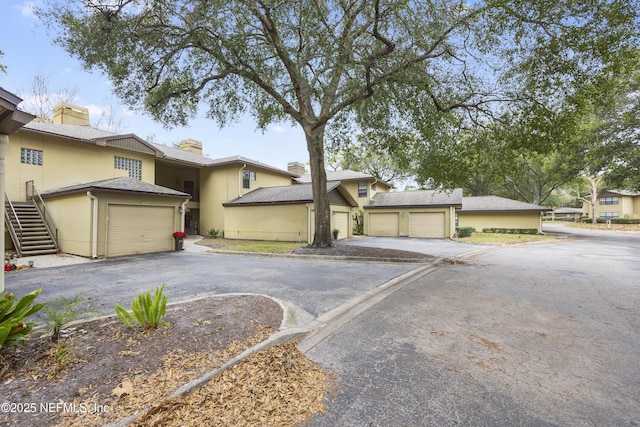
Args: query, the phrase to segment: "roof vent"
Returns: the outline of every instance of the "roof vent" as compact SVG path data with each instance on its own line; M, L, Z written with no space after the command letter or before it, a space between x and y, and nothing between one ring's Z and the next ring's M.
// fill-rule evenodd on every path
M202 146L202 142L189 138L179 141L178 148L184 151L186 151L202 156L203 154Z
M89 110L86 108L62 102L54 106L53 124L62 124L82 126L90 126L89 115Z

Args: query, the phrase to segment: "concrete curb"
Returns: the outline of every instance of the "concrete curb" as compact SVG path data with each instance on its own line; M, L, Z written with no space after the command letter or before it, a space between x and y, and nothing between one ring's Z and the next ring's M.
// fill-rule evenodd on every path
M211 249L209 251L201 253L208 253L226 255L249 256L272 258L274 257L279 258L306 259L330 260L345 261L357 261L381 263L421 263L419 264L431 263L435 257L430 255L425 255L429 259L421 258L389 258L369 257L347 256L316 255L298 254L284 254L261 252L232 251Z
M437 269L438 268L431 265L425 265L397 277L380 286L365 293L341 305L319 317L305 326L310 334L298 344L298 348L302 353L306 353L332 335L344 325L391 294L421 277Z
M299 340L303 337L308 336L299 342L298 349L303 353L307 352L337 331L342 326L372 306L376 304L397 290L419 278L437 269L430 265L425 265L390 280L386 283L347 302L300 327L295 327L277 332L264 341L249 348L217 368L193 380L179 388L165 399L174 399L185 395L204 385L221 373L233 367L253 354L270 348L277 344ZM149 411L150 406L114 423L108 424L102 427L125 427L135 421ZM286 312L289 308L289 304L276 300ZM284 318L288 315L283 313L283 323L285 323Z

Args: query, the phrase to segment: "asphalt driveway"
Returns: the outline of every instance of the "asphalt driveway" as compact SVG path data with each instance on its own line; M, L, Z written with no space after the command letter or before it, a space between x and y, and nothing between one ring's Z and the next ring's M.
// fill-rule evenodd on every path
M442 267L402 288L360 315L310 350L307 355L335 373L340 387L326 412L313 421L312 426L451 426L458 425L481 426L639 426L640 420L640 235L574 231L553 225L554 232L574 233L560 242L500 248L477 255L464 264Z
M6 289L20 295L42 287L41 302L61 296L71 299L79 295L89 299L93 307L106 314L113 314L113 306L117 303L128 307L131 301L137 294L165 283L165 291L170 303L211 295L230 293L250 293L263 294L280 299L309 313L303 320L318 316L353 298L419 266L412 263L380 263L286 257L272 257L216 254L208 253L171 252L118 258L50 268L39 268L7 274L5 278Z

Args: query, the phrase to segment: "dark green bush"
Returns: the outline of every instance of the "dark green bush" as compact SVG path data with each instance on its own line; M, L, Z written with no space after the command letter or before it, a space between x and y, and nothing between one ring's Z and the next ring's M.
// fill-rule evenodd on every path
M612 224L640 224L640 219L634 218L636 219L628 218L612 218L608 219L610 220ZM602 224L607 222L607 218L602 218L598 217L600 218L596 218L597 222L598 223ZM593 219L589 218L586 218L586 217L582 219L583 224L584 223L591 223Z
M486 228L482 229L483 233L509 234L538 234L538 229L529 229L507 228Z
M461 238L470 237L475 230L475 228L471 227L457 227L456 229L457 233L457 237Z

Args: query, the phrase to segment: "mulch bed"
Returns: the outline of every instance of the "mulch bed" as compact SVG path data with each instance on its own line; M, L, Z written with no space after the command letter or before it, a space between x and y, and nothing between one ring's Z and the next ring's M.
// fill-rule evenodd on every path
M423 260L427 261L435 259L429 255L417 252L390 249L370 247L350 245L343 245L338 243L332 247L324 248L302 247L294 250L293 254L316 255L353 257L377 259L380 260L392 260L396 259L405 260Z
M182 398L180 405L165 399L177 388L221 365L234 356L263 340L280 327L282 308L270 298L249 295L213 297L169 306L165 319L170 323L170 327L147 330L126 327L116 317L81 323L66 330L59 344L53 344L48 337L30 338L23 350L4 348L0 354L0 405L0 425L33 426L94 426L113 422L142 409L152 407L152 413L136 425L201 425L196 422L171 424L170 419L181 419L188 410L187 398ZM218 423L212 421L209 425L263 424L266 417L277 415L284 425L293 425L322 409L322 397L329 386L328 376L296 350L294 344L285 344L256 354L235 367L221 379L214 379L217 396L208 407L197 404L198 414L211 413ZM262 371L268 381L238 395L249 378ZM268 391L279 387L299 390L283 400L282 393L273 394ZM235 408L243 408L256 398L263 405L252 411L244 410L239 414ZM293 415L286 412L287 406L306 409ZM286 381L302 382L305 377L308 385L291 384ZM173 414L172 410L179 410L180 418ZM308 391L309 384L313 385L313 392ZM283 407L275 413L273 407Z

